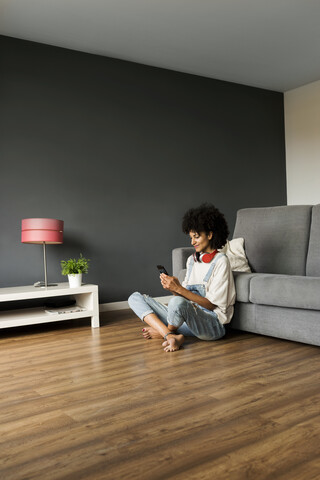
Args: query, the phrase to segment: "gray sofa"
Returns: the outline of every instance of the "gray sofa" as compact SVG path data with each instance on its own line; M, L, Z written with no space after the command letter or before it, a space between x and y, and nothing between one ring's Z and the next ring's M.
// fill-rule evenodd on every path
M234 316L230 326L236 329L320 346L320 205L312 206L304 205L302 206L287 206L243 209L238 211L233 238L244 237L246 253L252 273L234 272L237 297ZM181 280L184 276L186 259L195 249L188 247L173 249L173 273Z

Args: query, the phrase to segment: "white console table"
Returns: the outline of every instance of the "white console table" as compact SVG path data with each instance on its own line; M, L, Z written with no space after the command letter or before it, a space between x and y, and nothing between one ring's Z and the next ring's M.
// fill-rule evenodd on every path
M98 285L85 284L80 287L74 288L70 288L68 283L60 283L56 286L44 288L31 286L0 288L0 302L11 302L23 300L60 297L63 296L72 296L76 301L76 305L84 308L84 311L61 313L47 313L44 307L30 308L24 308L12 310L0 311L0 328L5 328L19 326L54 322L59 321L82 318L91 317L91 324L92 328L99 327L99 314L98 291Z

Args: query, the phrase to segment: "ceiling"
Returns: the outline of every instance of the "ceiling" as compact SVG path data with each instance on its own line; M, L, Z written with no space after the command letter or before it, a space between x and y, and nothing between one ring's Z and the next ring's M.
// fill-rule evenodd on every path
M320 0L0 0L0 34L38 42L174 70L263 88L278 91L286 91L320 79Z

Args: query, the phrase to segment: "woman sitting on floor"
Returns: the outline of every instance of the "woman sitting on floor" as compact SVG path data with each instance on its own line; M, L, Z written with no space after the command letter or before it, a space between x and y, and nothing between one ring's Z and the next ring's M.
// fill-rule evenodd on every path
M222 213L211 204L204 204L199 207L188 210L183 217L182 228L184 233L189 234L195 253L188 258L186 277L181 285L178 278L161 273L160 280L164 289L170 291L174 296L169 302L168 306L163 305L148 295L143 295L138 292L133 293L128 300L130 308L150 327L143 329L143 336L148 339L153 338L164 338L163 346L166 353L178 350L183 343L185 336L195 336L202 340L216 340L222 338L225 334L225 325L231 321L236 295L233 277L229 261L226 255L217 251L225 245L229 233L227 223Z

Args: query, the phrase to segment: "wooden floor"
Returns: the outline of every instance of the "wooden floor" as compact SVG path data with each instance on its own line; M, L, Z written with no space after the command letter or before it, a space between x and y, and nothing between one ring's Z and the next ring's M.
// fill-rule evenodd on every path
M230 333L218 342L189 341L178 353L163 353L160 340L144 340L141 336L142 323L126 311L102 315L102 328L91 330L89 320L0 331L1 372L0 411L0 480L113 479L139 480L174 479L220 480L265 479L320 479L320 351L318 347L238 332Z

